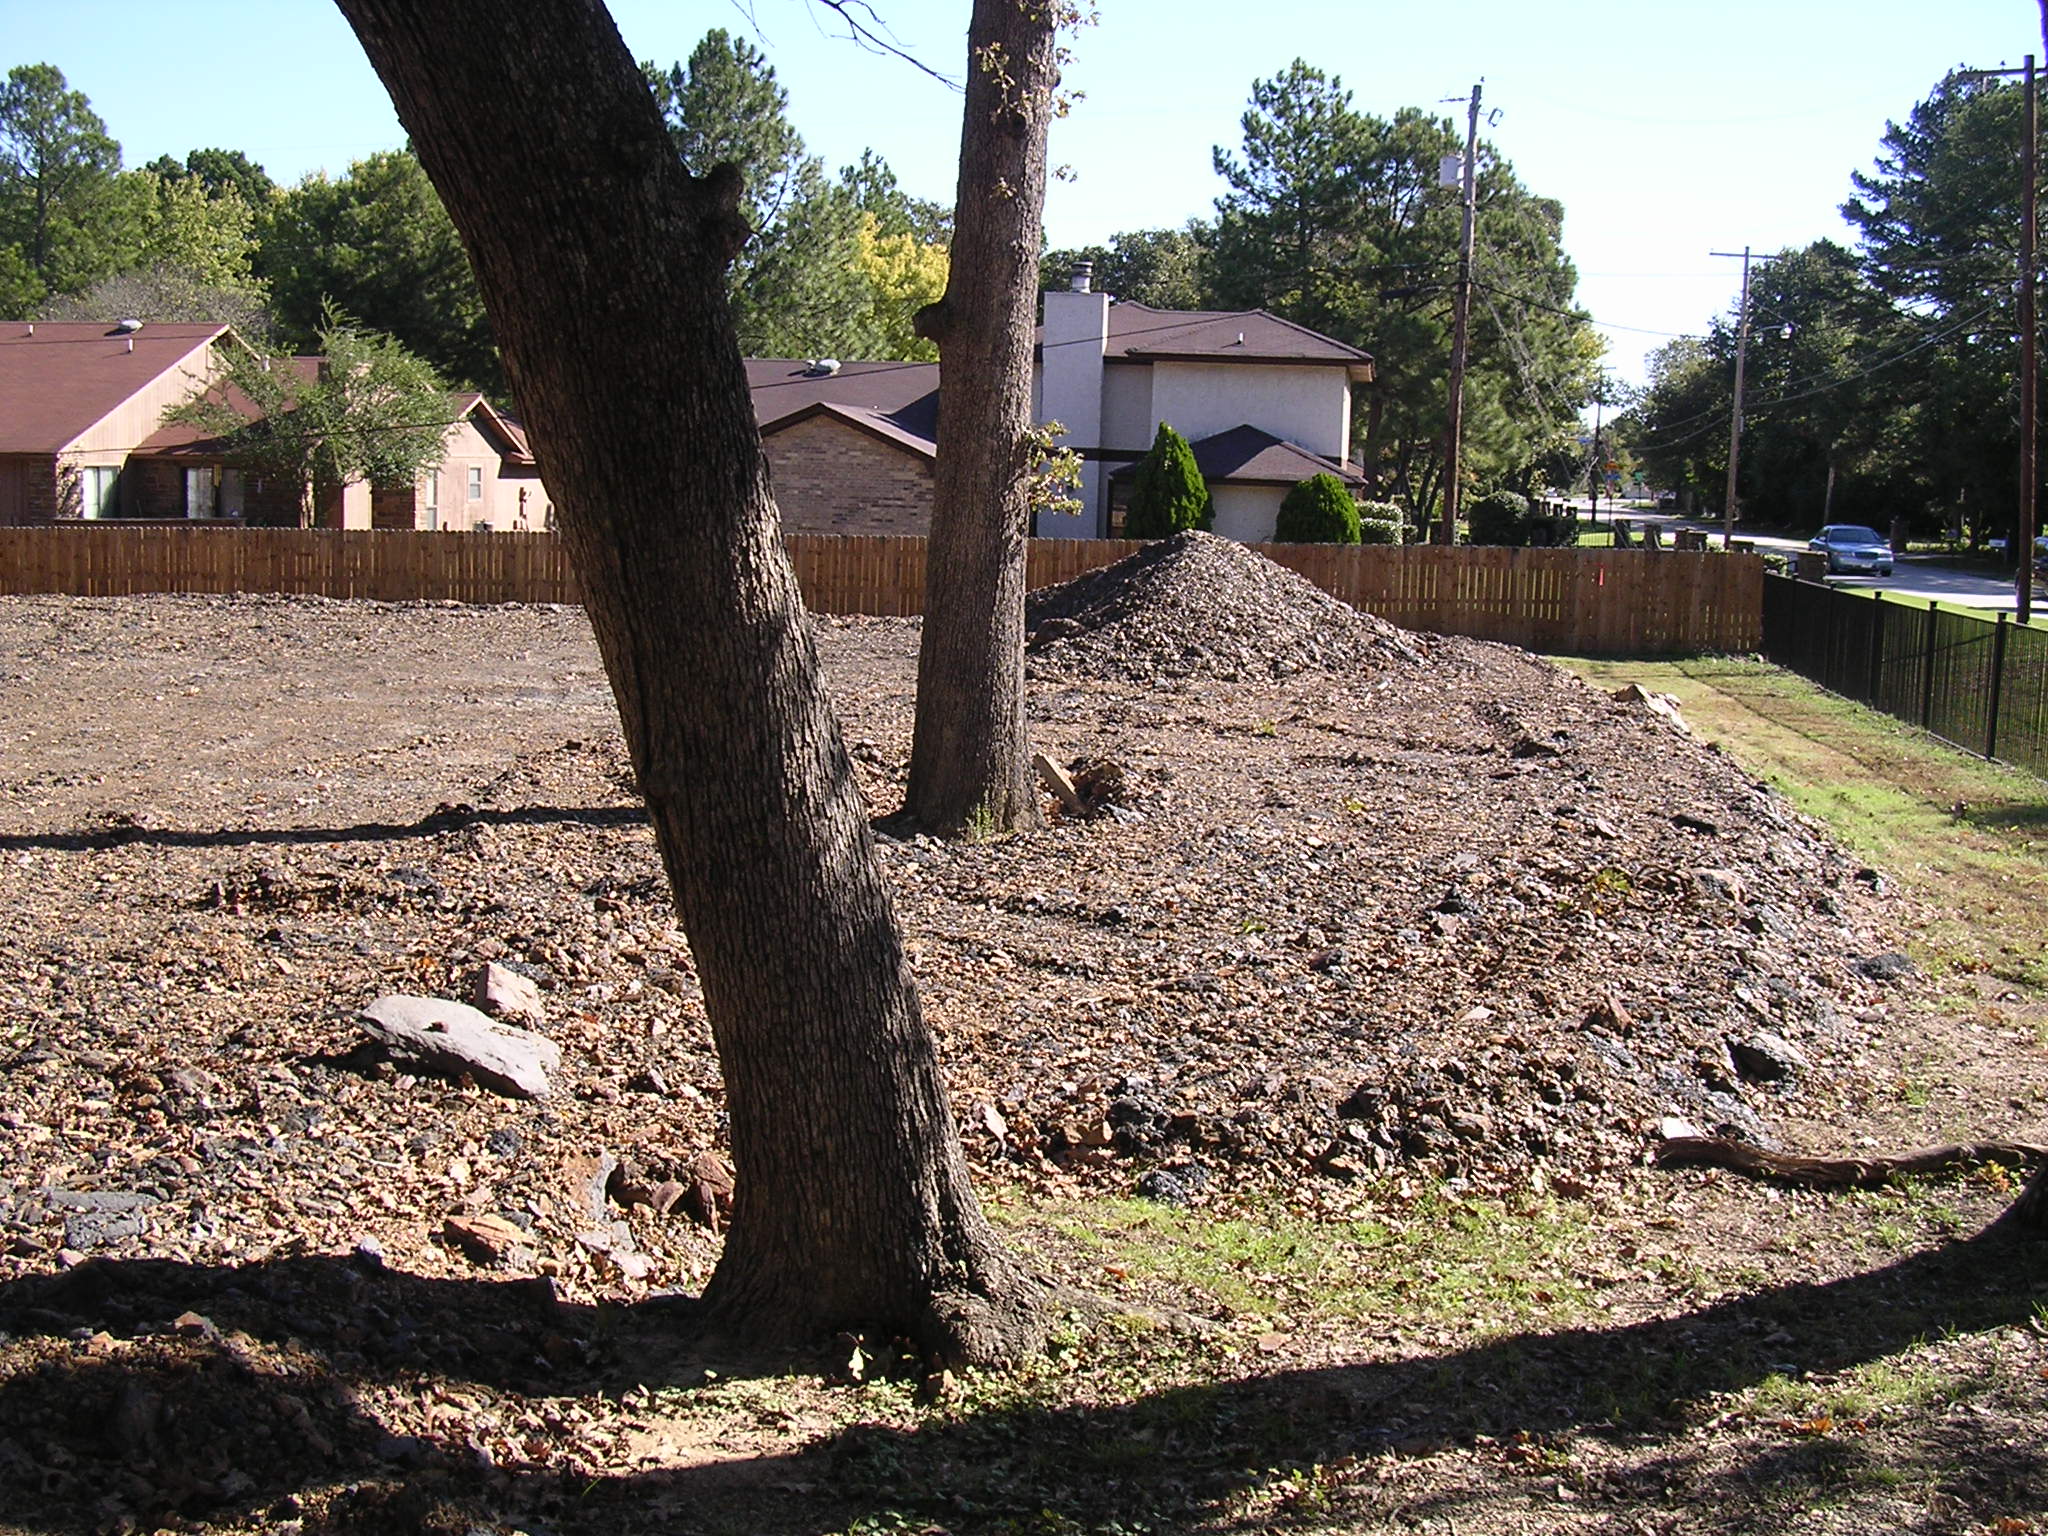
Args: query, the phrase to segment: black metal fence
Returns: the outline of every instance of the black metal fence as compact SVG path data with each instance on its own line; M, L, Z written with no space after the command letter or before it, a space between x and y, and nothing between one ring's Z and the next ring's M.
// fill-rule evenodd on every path
M2048 774L2048 631L2017 626L2006 614L1983 618L1912 601L1857 594L1787 577L1766 576L1763 607L1763 651L1768 659L1843 695L1903 719L1967 749Z

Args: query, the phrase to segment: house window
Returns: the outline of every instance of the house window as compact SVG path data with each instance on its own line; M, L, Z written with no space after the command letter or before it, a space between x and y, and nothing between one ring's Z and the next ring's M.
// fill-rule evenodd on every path
M189 467L184 470L184 512L188 519L209 519L216 516L215 490L212 467L198 468Z
M480 502L483 498L483 472L481 467L472 466L467 471L467 501Z
M120 468L116 466L88 466L83 469L81 483L82 497L81 516L87 519L113 518L119 515L119 486Z
M217 515L223 518L243 518L245 511L244 476L240 469L224 468L221 473L217 510Z
M427 473L424 481L423 524L426 529L434 530L439 528L439 479L438 470Z

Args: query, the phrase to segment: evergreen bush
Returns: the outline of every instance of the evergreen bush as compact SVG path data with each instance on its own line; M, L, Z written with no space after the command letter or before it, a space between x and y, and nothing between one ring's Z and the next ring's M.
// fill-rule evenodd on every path
M1498 489L1473 498L1464 508L1468 529L1468 542L1473 545L1520 546L1528 543L1530 504L1527 497L1509 490Z
M1213 500L1200 472L1188 441L1162 421L1149 452L1136 468L1123 534L1130 539L1163 539L1189 529L1209 529L1213 520Z
M1278 511L1274 535L1276 542L1314 544L1356 544L1362 541L1359 508L1338 476L1322 473L1301 481L1288 491Z

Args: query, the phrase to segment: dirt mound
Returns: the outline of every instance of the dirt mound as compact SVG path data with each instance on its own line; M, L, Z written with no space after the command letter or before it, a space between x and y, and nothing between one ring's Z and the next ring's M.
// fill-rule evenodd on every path
M1240 543L1194 530L1151 545L1109 566L1031 595L1027 603L1030 675L1144 682L1197 676L1232 681L1285 676L1312 671L1355 673L1423 660L1418 638L1382 620L1360 613Z

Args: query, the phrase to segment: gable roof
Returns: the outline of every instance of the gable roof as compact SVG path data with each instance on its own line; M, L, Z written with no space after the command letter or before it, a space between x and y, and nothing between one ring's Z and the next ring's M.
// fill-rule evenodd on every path
M183 421L163 422L134 448L136 453L146 455L213 457L225 452L226 444L222 438L197 424ZM206 393L214 403L225 403L248 422L255 422L261 414L257 404L237 388L221 380ZM317 379L322 359L314 356L296 356L289 359L287 365L292 375L303 383Z
M1247 424L1190 443L1202 479L1209 483L1254 484L1292 486L1317 474L1333 474L1351 485L1362 483L1362 477L1348 466L1322 456L1264 430ZM1136 462L1119 467L1111 477L1123 480L1136 472Z
M896 361L845 362L828 374L803 359L746 359L746 366L757 423L764 437L824 414L928 460L935 452L939 371L938 364Z
M1174 361L1285 364L1344 364L1358 382L1369 382L1373 375L1373 357L1364 351L1258 308L1238 311L1182 311L1157 309L1132 301L1115 301L1109 305L1104 356L1107 361L1149 362Z
M230 332L225 324L150 323L130 332L101 322L27 322L0 324L0 453L58 453L123 403Z

